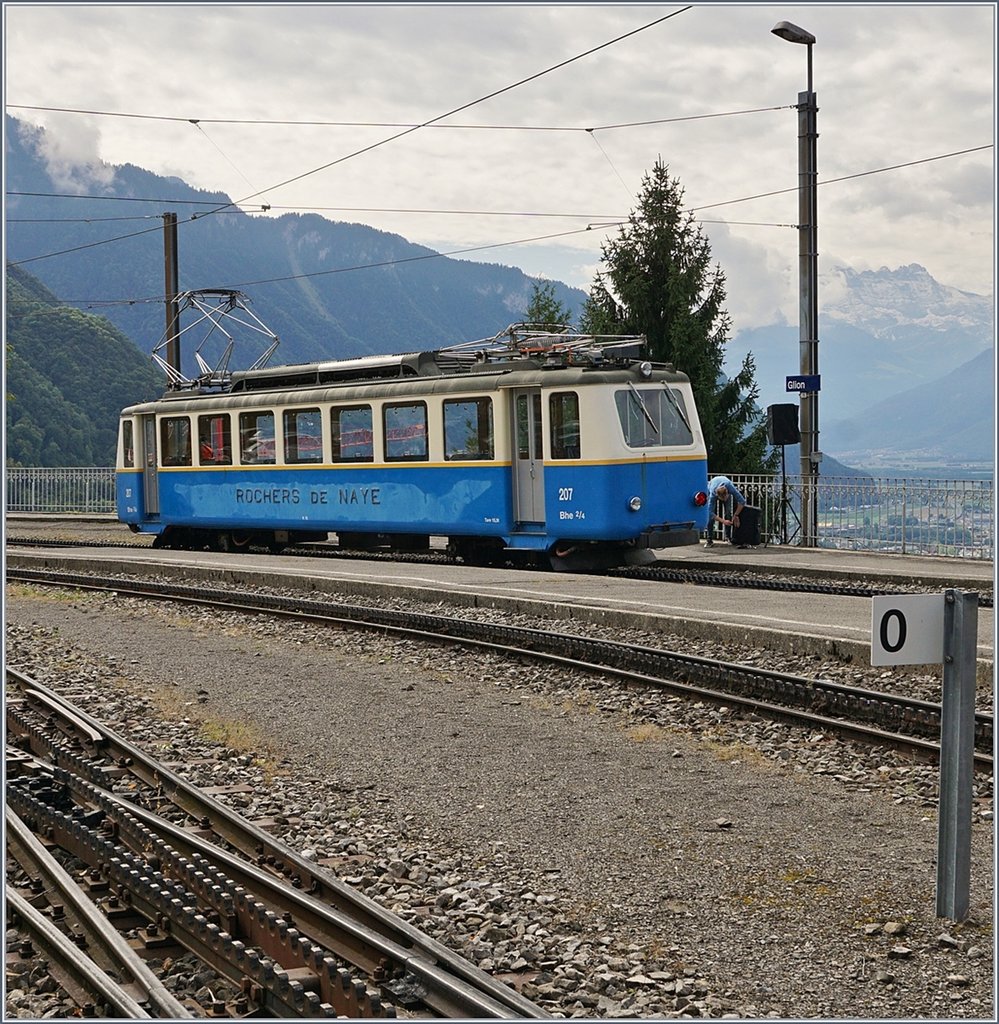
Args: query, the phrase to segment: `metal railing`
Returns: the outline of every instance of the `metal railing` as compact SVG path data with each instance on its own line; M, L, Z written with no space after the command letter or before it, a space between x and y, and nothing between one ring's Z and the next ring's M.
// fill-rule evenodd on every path
M820 477L815 488L819 547L961 557L992 560L994 540L993 485L991 480L941 480L910 478ZM106 467L50 468L6 467L6 508L9 513L94 514L115 512L115 469ZM733 482L761 512L762 543L799 545L803 541L800 521L803 477L788 475L732 475Z
M115 470L110 467L72 467L64 468L6 467L5 477L6 495L6 508L8 513L33 513L84 514L113 513L116 507Z
M994 543L993 480L946 480L911 478L864 477L820 477L814 487L818 547L906 554L935 555L992 560ZM761 535L764 543L802 544L801 509L803 490L813 484L799 475L734 475L730 477L751 504L761 509Z

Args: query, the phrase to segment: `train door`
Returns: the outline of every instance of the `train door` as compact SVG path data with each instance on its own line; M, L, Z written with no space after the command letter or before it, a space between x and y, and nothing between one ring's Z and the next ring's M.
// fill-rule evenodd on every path
M513 487L514 519L519 523L544 523L545 517L542 410L540 389L535 388L513 389L514 414L512 418L514 426L514 447Z
M158 515L160 510L158 488L157 453L156 420L154 415L142 417L143 459L143 478L145 515L150 516Z

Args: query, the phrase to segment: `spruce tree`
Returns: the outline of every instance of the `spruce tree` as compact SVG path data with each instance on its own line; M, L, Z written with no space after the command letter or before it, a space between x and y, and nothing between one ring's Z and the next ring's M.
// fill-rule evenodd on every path
M571 316L568 308L564 306L556 296L554 283L547 281L535 281L529 303L524 315L524 322L529 324L550 326L563 325L569 324Z
M667 166L660 158L644 178L637 208L618 234L602 245L602 269L592 286L580 323L585 332L608 334L645 334L652 359L670 363L689 376L707 446L711 472L758 473L774 470L776 453L767 454L765 418L755 404L758 394L753 357L748 353L738 373L727 381L721 371L731 320L723 305L726 296L725 277L719 265L712 267L710 244L691 212L683 210L683 190L678 179L670 178Z

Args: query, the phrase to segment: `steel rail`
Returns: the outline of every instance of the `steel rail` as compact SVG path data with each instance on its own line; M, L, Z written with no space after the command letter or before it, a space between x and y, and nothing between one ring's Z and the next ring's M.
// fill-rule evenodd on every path
M301 599L259 594L240 596L231 592L157 583L146 588L140 583L34 570L18 570L21 577L160 600L170 600L228 610L359 628L377 628L420 639L448 643L458 641L504 654L558 662L568 667L606 674L717 704L738 704L759 713L853 733L857 738L896 745L922 756L939 757L939 744L904 733L891 733L842 718L821 717L815 713L815 706L841 708L852 701L869 719L890 712L893 719L911 730L939 733L941 707L936 703L739 665L654 648L512 626L490 624L421 613L411 613L355 606L339 606ZM984 750L976 751L975 762L980 770L991 770L992 756L993 715L979 711L975 716L977 742ZM733 678L747 690L776 691L785 699L784 705L775 705L763 695L747 696L730 688L717 689L700 685L703 680L723 683ZM661 675L653 677L628 665L656 666ZM562 652L571 648L587 652L586 657ZM677 676L695 680L682 683Z
M48 695L36 689L33 695L39 703L47 705L51 711L56 712L63 718L67 727L67 734L74 734L86 745L96 749L103 745L104 737L101 731L92 727L87 723L78 717L68 713L66 708L52 702Z
M425 956L342 917L321 900L296 888L289 888L283 880L224 851L177 825L112 793L104 791L103 795L147 830L169 844L170 849L190 861L185 871L178 861L172 860L180 878L208 902L212 899L216 881L209 873L207 864L218 865L233 882L267 901L272 906L283 906L298 931L353 962L364 960L362 966L377 978L390 964L400 968L426 988L421 1001L448 1018L497 1019L511 1016L502 1004Z
M116 929L94 905L74 880L36 838L16 813L8 805L5 809L7 851L32 877L44 880L50 892L58 892L63 903L71 907L89 947L98 949L103 960L121 978L128 978L130 984L143 993L140 1002L147 1003L162 1017L173 1019L189 1019L194 1015L172 995Z
M541 1018L547 1016L541 1009L514 990L331 875L214 798L200 790L41 683L8 666L6 675L30 696L33 690L46 695L46 708L61 707L68 712L67 721L78 720L104 736L104 752L145 782L250 858L282 863L283 874L305 890L294 898L301 903L297 913L322 913L317 903L331 907L323 925L327 934L334 925L348 938L341 937L337 951L349 961L372 972L387 959L432 982L439 994L428 1000L440 1002L440 1011L452 1016L506 1018L520 1017ZM82 760L71 752L50 747L44 752L62 765L75 764ZM242 870L256 879L255 871L244 865ZM188 842L181 833L173 837L180 843ZM451 992L444 991L450 976Z
M616 577L727 587L737 589L765 590L786 593L809 593L836 596L871 598L876 596L911 593L913 586L931 590L922 580L914 580L910 583L898 582L889 587L879 587L857 582L819 582L815 579L802 580L776 579L755 575L749 570L740 571L680 568L650 565L637 567L614 569L610 574ZM978 602L980 607L993 608L993 593L979 593ZM836 580L837 576L829 576L829 580Z
M8 787L7 801L51 841L101 872L125 903L128 912L145 918L151 923L137 933L137 938L157 940L165 932L168 943L186 948L217 973L244 989L255 1008L270 1018L332 1018L345 1008L322 1001L313 984L319 975L309 970L306 978L280 967L240 943L201 913L193 896L157 869L153 854L147 859L128 850L97 828L59 808L51 798L58 794L16 783ZM65 772L57 785L63 791L66 785ZM379 1013L357 1013L353 1016L377 1017Z
M12 887L7 886L4 895L9 911L15 918L11 923L31 936L31 940L47 954L49 971L75 1001L81 1005L96 997L107 1006L113 1017L128 1019L150 1019L150 1014L100 967L61 932L56 924L36 909Z

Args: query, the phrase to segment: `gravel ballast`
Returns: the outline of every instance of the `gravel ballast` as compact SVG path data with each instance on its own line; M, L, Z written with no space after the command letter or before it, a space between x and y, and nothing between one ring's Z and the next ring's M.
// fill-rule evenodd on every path
M993 831L991 786L979 782L974 806L971 916L961 924L935 918L936 769L825 736L634 690L547 666L513 663L469 650L435 648L388 636L16 586L7 589L7 663L45 681L70 674L87 709L154 753L215 761L186 772L205 785L249 783L254 792L224 798L248 817L284 819L283 839L492 972L518 979L524 993L554 1015L598 1017L784 1017L993 1019ZM636 641L707 654L707 646L668 636ZM765 651L728 652L723 657L766 665Z

